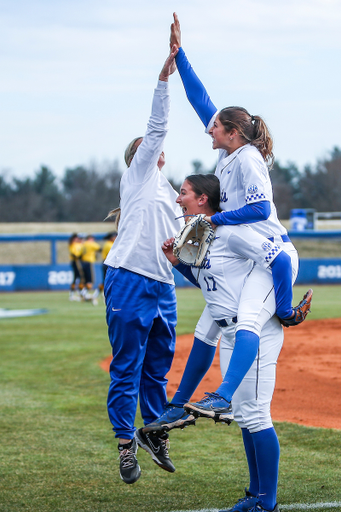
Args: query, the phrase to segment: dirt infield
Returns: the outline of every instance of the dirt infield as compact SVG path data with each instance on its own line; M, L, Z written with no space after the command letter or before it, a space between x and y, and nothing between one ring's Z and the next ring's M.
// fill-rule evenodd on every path
M299 326L285 329L284 345L278 361L276 387L272 404L272 416L275 421L286 421L308 426L341 429L341 319L330 319L328 320L315 320L307 321ZM172 397L180 381L193 341L193 335L178 336L174 361L171 370L168 375L168 395ZM213 391L220 385L221 378L218 349L213 364L192 398L197 400L203 397L205 391ZM104 370L108 371L111 357L109 357L100 364Z

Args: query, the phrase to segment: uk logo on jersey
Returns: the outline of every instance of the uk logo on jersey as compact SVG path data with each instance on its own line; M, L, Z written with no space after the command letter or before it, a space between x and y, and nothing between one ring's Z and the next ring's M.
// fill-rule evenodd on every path
M272 248L272 244L269 242L263 242L262 246L261 246L264 251L270 251Z
M210 269L211 267L210 259L206 259L206 257L200 267L200 269Z
M226 193L227 192L223 191L222 190L220 198L220 202L227 202L228 200L227 195L226 197Z
M247 192L250 194L254 194L257 193L258 189L257 185L250 185Z

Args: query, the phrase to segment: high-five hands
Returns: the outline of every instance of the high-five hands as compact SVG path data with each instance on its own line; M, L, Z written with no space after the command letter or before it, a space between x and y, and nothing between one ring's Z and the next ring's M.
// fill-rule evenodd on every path
M171 48L171 49L170 53L166 60L162 69L159 76L159 80L167 82L170 75L175 72L176 68L175 57L178 52L178 49L174 44Z
M177 15L174 11L173 15L174 21L171 25L170 45L171 49L175 44L179 49L181 46L181 32L179 20Z

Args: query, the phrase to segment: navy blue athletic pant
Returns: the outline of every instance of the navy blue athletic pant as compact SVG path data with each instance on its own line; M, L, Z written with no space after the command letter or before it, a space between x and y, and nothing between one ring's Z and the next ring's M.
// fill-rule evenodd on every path
M134 424L138 400L140 401L141 414L145 424L152 422L161 415L167 402L166 387L167 381L166 376L172 364L175 348L175 330L177 317L175 287L140 275L121 268L117 269L108 267L104 287L106 303L106 317L113 358L110 367L110 382L107 405L109 417L117 438L132 439L135 431Z

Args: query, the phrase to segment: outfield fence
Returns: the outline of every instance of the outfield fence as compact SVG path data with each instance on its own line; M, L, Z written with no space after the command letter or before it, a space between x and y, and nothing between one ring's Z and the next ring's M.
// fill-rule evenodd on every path
M46 264L14 264L0 265L0 291L57 290L65 290L69 288L73 278L73 274L70 265L66 263L58 263L57 242L68 242L70 234L62 233L47 233L43 234L0 234L0 243L16 243L21 244L25 242L50 242L50 262ZM340 244L340 258L304 258L300 260L300 266L296 284L341 284L341 231L321 231L308 230L304 231L289 231L290 238L308 238L331 239ZM102 282L102 263L94 263L95 277L95 287ZM194 286L175 270L174 275L176 286ZM106 233L98 233L93 235L96 240L100 242L104 239Z

